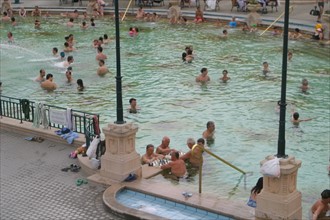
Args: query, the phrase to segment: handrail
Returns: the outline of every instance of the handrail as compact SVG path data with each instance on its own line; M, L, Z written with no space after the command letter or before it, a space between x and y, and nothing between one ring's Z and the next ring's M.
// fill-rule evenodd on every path
M269 27L271 27L283 16L285 12L282 12L284 13L280 13L282 14L270 24L260 35L261 36L267 31L271 28ZM288 7L291 9L293 9L293 6Z
M195 148L198 147L202 149L202 151L204 151L208 153L210 155L214 157L227 165L240 172L244 175L245 175L248 173L235 166L229 162L223 159L210 151L204 147L197 144L196 144L192 147L191 152L193 154ZM199 193L201 193L202 189L202 160L200 160L199 175Z
M123 16L122 21L124 20L128 10L130 7L132 0L130 0L128 5Z

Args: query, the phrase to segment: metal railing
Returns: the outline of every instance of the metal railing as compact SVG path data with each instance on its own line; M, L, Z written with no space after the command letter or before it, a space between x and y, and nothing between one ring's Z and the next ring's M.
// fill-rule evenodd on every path
M15 119L20 120L21 123L25 122L34 122L35 116L35 110L38 104L37 102L31 101L27 99L21 99L0 95L0 117L6 117ZM71 109L71 120L73 124L73 131L79 133L87 135L93 138L96 134L94 129L96 124L98 127L99 114L90 113ZM66 126L64 125L55 123L50 120L50 109L63 110L67 110L66 108L45 104L43 104L48 122L48 126L51 128L62 128Z

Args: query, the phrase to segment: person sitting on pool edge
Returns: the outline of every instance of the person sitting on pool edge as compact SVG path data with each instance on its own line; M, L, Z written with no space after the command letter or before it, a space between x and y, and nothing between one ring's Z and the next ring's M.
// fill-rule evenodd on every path
M138 113L138 109L139 111L140 109L137 105L137 100L135 98L131 98L129 101L130 107L128 109L129 113Z
M259 193L262 191L263 187L263 177L260 177L257 182L255 186L251 189L251 191L249 199L247 203L247 205L251 207L256 208L257 205L256 200L256 199Z
M204 139L206 139L208 141L212 141L210 142L214 141L215 124L213 121L208 121L206 125L206 129L207 128L203 133L202 135Z
M150 144L149 143L146 147L146 152L141 158L141 163L142 165L147 164L149 164L158 159L160 159L164 158L164 155L162 155L154 153L154 145Z
M176 150L173 149L170 149L169 145L170 143L170 138L166 136L164 136L160 145L157 147L156 152L158 154L166 155Z
M180 178L185 176L187 172L185 162L181 159L179 159L179 152L177 151L175 151L171 153L171 162L165 165L162 165L161 168L163 170L170 169L171 174L172 174L176 177Z
M46 80L40 84L42 88L48 91L52 91L56 89L57 87L57 86L53 81L53 76L51 73L47 74L46 79Z
M187 141L187 145L190 149L191 150L179 158L185 161L189 159L190 164L194 167L199 167L203 162L203 157L202 155L205 142L206 141L202 138L199 138L197 141L197 145L195 145L195 143L194 139L190 138L188 138Z

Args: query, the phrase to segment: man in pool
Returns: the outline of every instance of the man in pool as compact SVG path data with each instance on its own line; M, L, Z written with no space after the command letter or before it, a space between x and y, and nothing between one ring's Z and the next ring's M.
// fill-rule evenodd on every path
M171 162L165 165L162 165L161 168L163 170L167 169L171 169L171 171L170 172L175 176L179 178L185 176L186 172L187 174L185 162L181 159L179 157L179 152L177 151L173 151L171 154Z
M128 109L129 113L138 113L138 109L139 111L140 109L137 105L137 100L135 98L131 98L129 101L130 107Z
M105 65L105 64L104 60L99 60L99 68L97 69L97 73L99 76L103 76L110 71L108 69Z
M96 60L103 60L107 59L107 56L103 53L103 49L100 45L98 48L97 46L97 51L98 53L96 57Z
M329 205L330 203L330 191L328 188L321 193L321 199L317 200L313 205L310 210L310 219L314 220L321 219L321 218L328 219L326 216L327 213L330 209Z
M46 73L44 69L40 69L39 74L39 76L34 80L37 82L41 83L45 81L45 77Z
M166 136L164 136L162 140L162 143L157 147L156 152L158 154L166 155L176 150L173 149L170 149L169 145L170 143L170 138Z
M202 73L196 77L196 82L200 82L205 83L209 81L210 81L210 77L208 76L208 72L207 68L202 68L200 72Z
M304 119L299 119L299 114L298 112L294 112L292 115L292 117L291 121L293 125L298 126L299 126L300 122L308 121L312 120L312 118Z
M208 121L206 125L206 129L207 128L202 134L203 138L207 140L208 141L214 141L215 124L213 121L212 121Z
M73 62L74 61L73 56L68 56L67 59L68 60L64 62L63 65L65 67L69 67Z
M203 162L203 157L202 155L205 142L206 141L202 138L198 139L196 146L195 143L194 139L190 138L189 137L187 141L187 145L189 148L191 150L179 158L185 161L189 159L190 164L194 167L199 167Z
M57 87L57 86L53 81L53 75L49 73L48 75L47 73L46 80L40 84L42 88L48 91L52 91L56 89Z
M263 68L262 72L265 77L269 75L267 74L270 73L269 66L268 62L263 62Z
M141 158L141 163L142 165L151 163L155 160L164 158L164 155L162 155L154 153L154 145L150 144L149 143L146 147L146 152Z

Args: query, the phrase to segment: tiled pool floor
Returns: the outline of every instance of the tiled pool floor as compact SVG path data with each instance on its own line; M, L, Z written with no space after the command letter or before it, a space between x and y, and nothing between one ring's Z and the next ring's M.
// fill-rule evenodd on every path
M135 209L165 218L172 219L185 219L194 220L198 219L227 220L232 220L232 218L220 215L216 213L193 207L182 203L174 202L169 200L138 192L128 189L123 189L116 194L116 201L127 207Z

